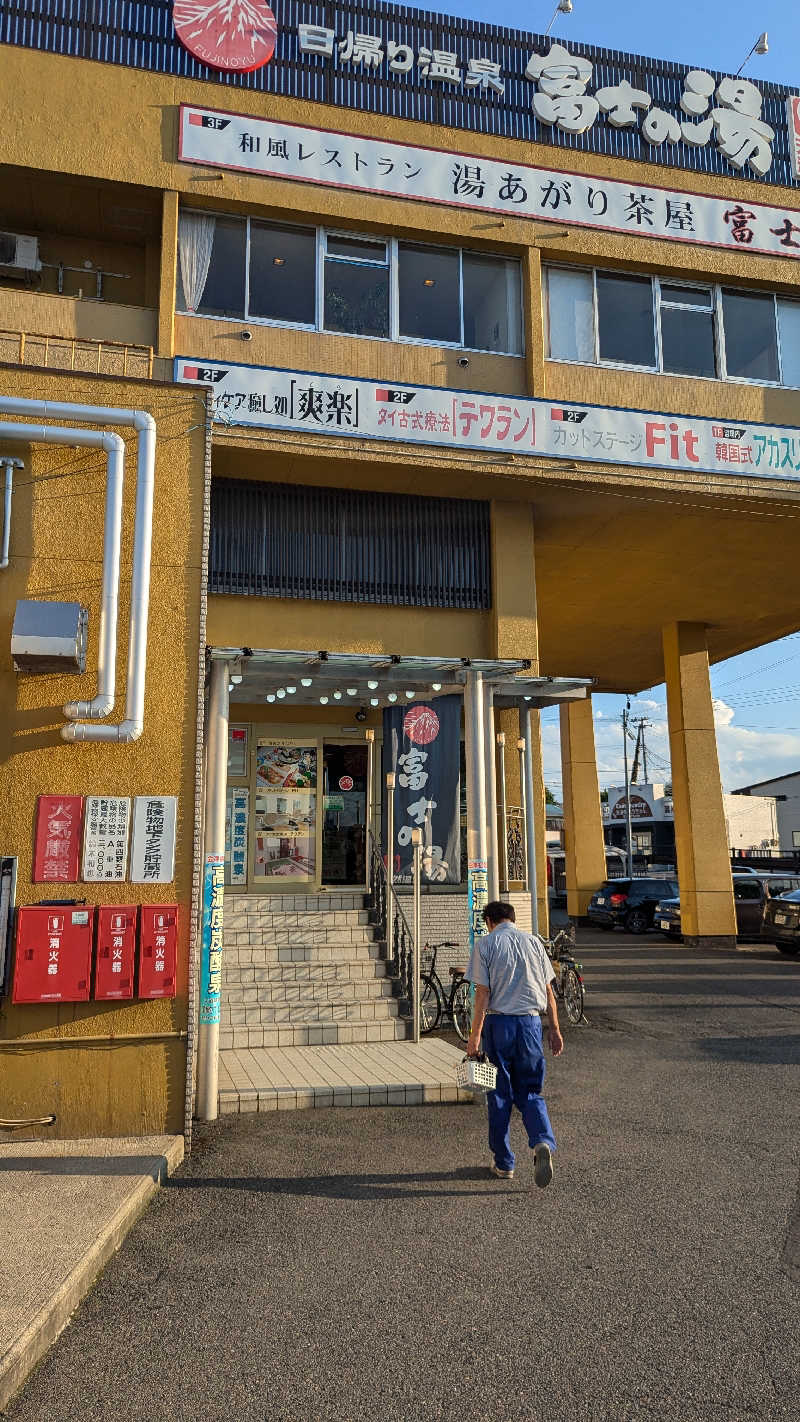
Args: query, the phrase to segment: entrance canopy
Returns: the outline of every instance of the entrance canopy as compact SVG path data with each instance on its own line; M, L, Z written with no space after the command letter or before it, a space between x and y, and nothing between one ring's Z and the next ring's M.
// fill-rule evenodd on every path
M216 647L208 649L211 660L228 662L231 682L230 701L246 703L263 700L270 704L314 706L345 704L382 707L464 689L469 671L481 672L484 684L492 688L495 707L500 709L526 705L539 708L585 697L592 684L592 679L529 676L530 662L522 660L500 660L372 655L326 652L273 650L236 647Z

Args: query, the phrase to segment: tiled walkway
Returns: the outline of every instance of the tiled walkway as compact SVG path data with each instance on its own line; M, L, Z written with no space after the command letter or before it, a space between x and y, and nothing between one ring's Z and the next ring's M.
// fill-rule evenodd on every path
M410 1042L378 1042L361 1044L273 1048L229 1049L220 1052L219 1104L221 1113L253 1112L329 1107L426 1104L474 1100L473 1094L457 1087L454 1073L464 1053L441 1039L426 1038L417 1045Z

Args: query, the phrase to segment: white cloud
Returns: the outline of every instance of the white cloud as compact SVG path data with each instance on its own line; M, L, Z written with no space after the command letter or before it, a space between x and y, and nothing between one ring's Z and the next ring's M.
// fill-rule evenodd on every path
M800 733L752 730L736 724L736 710L719 697L713 703L722 788L727 791L800 769ZM601 788L624 783L621 735L615 724L616 717L598 711L594 719L605 723L596 727L596 746L598 777ZM660 761L669 761L668 727L665 704L656 701L642 700L635 703L636 710L648 713L647 742ZM557 721L543 726L543 755L546 783L560 796L562 779L559 728ZM658 783L669 779L669 771L652 763L649 768L650 778Z

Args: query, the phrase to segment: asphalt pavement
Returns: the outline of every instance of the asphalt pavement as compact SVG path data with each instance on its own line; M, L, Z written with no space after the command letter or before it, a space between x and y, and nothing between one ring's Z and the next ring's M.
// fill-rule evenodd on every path
M5 1415L14 1422L130 1422L163 1415L173 1422L507 1422L515 1418L596 1422L797 1419L800 1377L800 1105L800 965L766 948L736 955L697 954L650 936L644 941L617 934L581 937L589 1025L567 1029L564 1055L548 1062L546 1093L558 1142L553 1185L538 1191L517 1117L518 1172L509 1183L488 1176L484 1106L348 1109L229 1117L198 1131L193 1153L155 1198L51 1352Z

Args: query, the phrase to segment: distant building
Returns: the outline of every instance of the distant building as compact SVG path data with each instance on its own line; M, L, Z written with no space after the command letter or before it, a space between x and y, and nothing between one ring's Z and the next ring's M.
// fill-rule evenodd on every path
M663 784L631 785L631 824L634 853L651 862L675 862L674 814L672 798ZM752 797L748 803L742 802L741 795L750 791L722 795L729 849L739 852L761 852L778 847L778 829L775 798L768 793ZM613 787L608 790L608 802L602 806L605 843L621 848L626 848L626 796L624 787ZM800 830L800 811L796 820ZM800 773L796 778L800 786Z
M774 797L776 803L777 825L777 835L781 851L800 850L800 770L743 787L733 792L733 796L761 797L766 796Z

